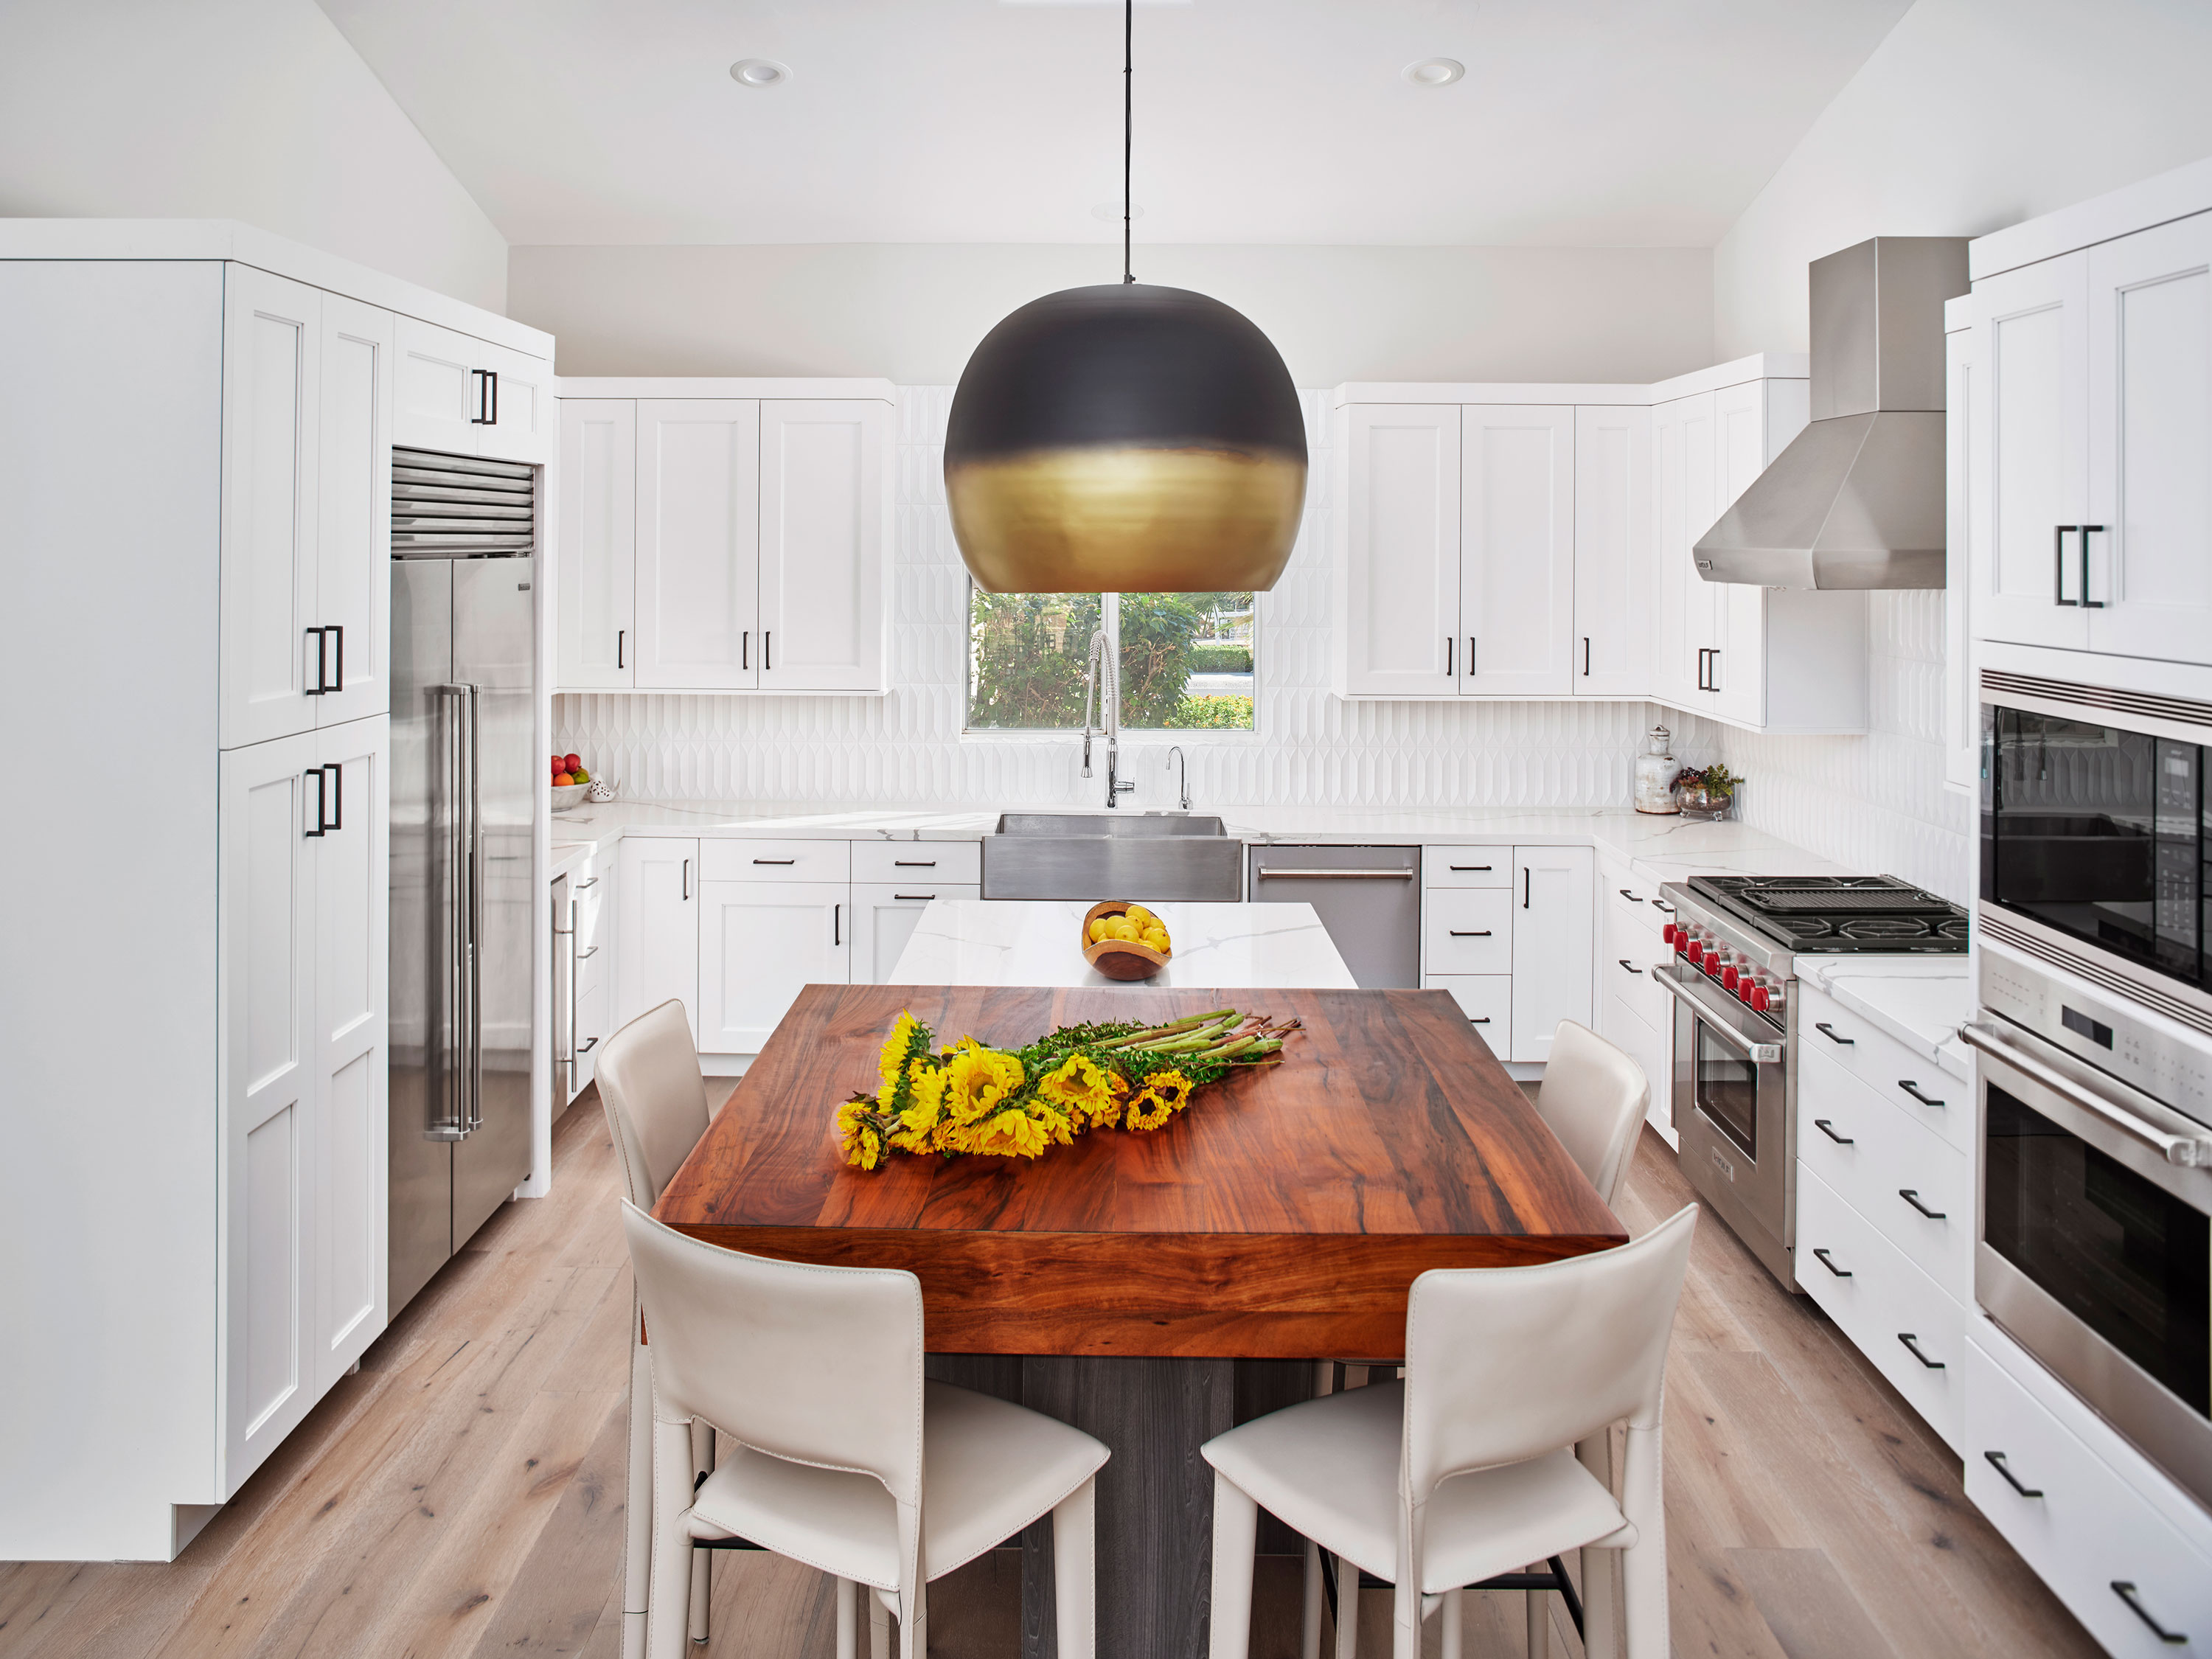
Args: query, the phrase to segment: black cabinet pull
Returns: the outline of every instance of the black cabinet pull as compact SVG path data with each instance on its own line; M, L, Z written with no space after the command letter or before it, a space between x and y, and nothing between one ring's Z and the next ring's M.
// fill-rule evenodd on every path
M1947 1369L1946 1362L1929 1358L1919 1346L1916 1333L1898 1333L1898 1339L1923 1366L1929 1369Z
M934 859L923 860L894 860L894 867L902 868L907 867L923 867L934 868L938 861Z
M1814 1119L1814 1126L1835 1143L1840 1146L1849 1146L1856 1144L1854 1138L1842 1136L1835 1132L1830 1119Z
M2190 1638L2185 1632L2171 1632L2162 1626L2142 1603L2136 1586L2132 1581L2112 1580L2110 1587L2162 1644L2177 1646L2186 1644Z
M1477 672L1477 636L1469 635L1469 652L1465 672L1468 678L1474 678Z
M319 769L329 776L331 812L330 819L324 826L326 830L341 830L343 827L343 766L337 763L327 763Z
M471 372L477 378L478 411L469 422L472 424L495 425L497 422L497 375L495 370L477 369Z
M1583 636L1583 665L1582 672L1583 677L1589 677L1591 670L1590 664L1590 636Z
M1531 908L1533 871L1531 867L1523 866L1523 880L1524 890L1522 908L1526 909Z
M1984 1459L2021 1497L2030 1498L2039 1498L2045 1496L2042 1489L2028 1487L2009 1469L2005 1452L1992 1449L1984 1452Z
M336 672L334 679L328 683L325 690L343 692L345 683L343 629L342 625L328 625L325 632L333 641L335 647Z
M1838 1278L1847 1278L1854 1276L1852 1271L1836 1267L1826 1248L1815 1248L1812 1253L1832 1274Z
M938 896L933 894L915 894L895 892L894 896L895 901L922 902L933 901Z
M750 629L741 634L741 670L750 670Z
M624 660L626 640L626 630L617 630L617 666L618 670L627 666Z
M1454 676L1454 653L1455 641L1453 636L1447 635L1445 638L1446 648L1446 665L1443 672L1448 679Z
M1632 975L1641 972L1627 958L1617 959L1620 967Z
M319 767L306 769L304 777L315 784L316 799L313 816L313 827L303 830L304 838L320 838L325 834L325 772Z
M1899 1079L1897 1085L1900 1090L1923 1105L1933 1108L1943 1108L1946 1103L1940 1099L1930 1098L1920 1091L1914 1081L1910 1079Z
M1815 1022L1815 1029L1828 1038L1832 1042L1845 1046L1855 1046L1855 1039L1838 1036L1831 1025L1825 1022Z
M833 948L842 946L842 903L834 903L833 908Z
M757 866L790 866L795 864L795 858L766 859L756 857L750 861Z
M1710 659L1709 684L1706 689L1717 694L1722 689L1718 683L1717 664L1722 653L1717 648L1712 648L1709 653Z
M689 888L689 876L691 860L687 858L682 861L682 878L681 896L682 900L688 902L690 897Z
M321 626L307 627L303 633L313 639L315 649L315 665L312 684L307 684L303 676L303 694L312 696L324 695L327 688L325 653L326 649L326 629Z
M763 630L763 672L772 672L772 631Z
M2106 526L2093 525L2079 526L2080 584L2081 597L2079 603L2081 608L2106 608L2106 603L2090 599L2089 553L2088 536L2093 533L2103 533Z
M2054 605L2067 607L2077 607L2081 601L2066 599L2063 592L2064 539L2069 532L2078 529L2074 526L2058 526L2054 528L2055 553L2054 557ZM2086 575L2086 556L2084 562Z
M1452 865L1448 867L1454 872L1489 872L1495 867L1492 864L1466 866Z
M1451 937L1492 937L1492 930L1448 930Z
M576 1050L579 1054L589 1052L600 1039L596 1036L581 1043Z
M1632 890L1625 889L1615 890L1625 898L1629 900L1632 902L1642 902Z
M1933 1219L1946 1219L1948 1212L1933 1211L1926 1206L1919 1199L1917 1189L1899 1189L1899 1196L1924 1218Z
M1491 1017L1470 1017L1468 1021L1470 1024L1479 1025L1492 1023Z

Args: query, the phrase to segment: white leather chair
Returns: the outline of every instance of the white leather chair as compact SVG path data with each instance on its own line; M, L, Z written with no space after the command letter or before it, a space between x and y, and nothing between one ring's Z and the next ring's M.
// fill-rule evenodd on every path
M653 1659L679 1659L696 1541L737 1535L836 1577L839 1659L857 1659L856 1588L898 1614L902 1659L925 1659L927 1586L1049 1512L1053 1518L1058 1646L1063 1659L1091 1659L1095 1650L1094 1475L1109 1455L1104 1444L1077 1429L1019 1406L923 1378L923 1315L919 1280L906 1271L800 1265L725 1249L678 1234L625 1202L623 1213L635 1274L648 1320L655 1463L648 1651ZM703 1421L741 1447L691 1492L691 1425Z
M706 1091L683 1003L672 998L611 1035L603 1045L594 1074L629 1203L649 1212L711 1121ZM653 1443L648 1364L641 1316L633 1298L627 1529L623 1585L623 1659L644 1659L650 1579ZM690 1634L696 1642L706 1642L711 1575L704 1554L693 1582ZM694 1477L714 1468L713 1432L702 1429L695 1439Z
M1206 1443L1201 1452L1215 1470L1211 1659L1246 1659L1258 1507L1264 1507L1336 1558L1348 1589L1362 1569L1394 1585L1394 1659L1417 1659L1423 1617L1442 1610L1444 1659L1460 1659L1460 1589L1574 1548L1619 1552L1624 1566L1626 1659L1668 1659L1668 1642L1661 1442L1667 1348L1698 1214L1691 1205L1640 1239L1610 1250L1524 1268L1432 1270L1414 1280L1408 1309L1406 1378L1324 1396L1256 1419ZM1626 1477L1618 1497L1577 1461L1574 1448L1626 1420ZM1592 1622L1589 1659L1613 1659L1613 1631ZM1347 1595L1336 1649L1350 1659L1357 1619Z
M1626 1053L1576 1021L1559 1021L1535 1099L1535 1109L1609 1208L1614 1206L1631 1163L1649 1102L1650 1085L1640 1066Z

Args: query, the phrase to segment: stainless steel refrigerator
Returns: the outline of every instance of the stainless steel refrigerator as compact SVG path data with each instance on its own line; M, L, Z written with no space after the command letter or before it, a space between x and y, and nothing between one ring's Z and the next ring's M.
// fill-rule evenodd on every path
M526 553L471 557L428 556L402 548L396 516L392 605L392 770L391 841L390 1307L395 1315L530 1174L532 1031L533 810L543 767L534 737L534 559Z

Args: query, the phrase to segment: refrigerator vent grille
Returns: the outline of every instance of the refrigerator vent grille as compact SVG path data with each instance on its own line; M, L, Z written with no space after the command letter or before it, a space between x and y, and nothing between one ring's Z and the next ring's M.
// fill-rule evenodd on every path
M397 447L392 453L392 550L393 557L509 556L535 551L536 469L527 465Z

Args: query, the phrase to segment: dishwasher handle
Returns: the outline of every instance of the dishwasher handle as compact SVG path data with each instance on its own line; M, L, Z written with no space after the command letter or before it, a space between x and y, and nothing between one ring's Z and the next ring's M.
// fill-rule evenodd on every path
M1340 879L1369 879L1413 880L1418 872L1411 868L1291 868L1260 866L1255 869L1255 878Z

